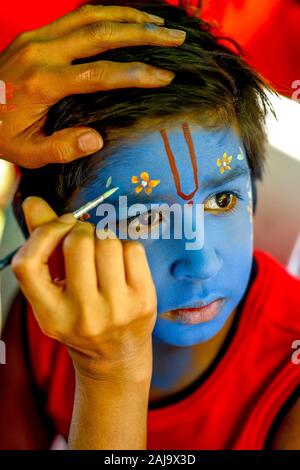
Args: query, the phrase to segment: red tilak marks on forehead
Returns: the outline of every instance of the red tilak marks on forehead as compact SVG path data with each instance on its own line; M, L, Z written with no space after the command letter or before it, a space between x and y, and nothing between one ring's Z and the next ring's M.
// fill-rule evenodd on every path
M184 123L182 126L184 136L187 143L188 148L191 161L192 165L195 187L195 189L191 193L187 194L183 193L181 190L180 176L177 168L174 155L171 149L168 137L166 132L164 129L160 131L165 147L174 181L177 193L182 199L187 200L191 199L194 195L198 189L198 173L196 157L192 140L188 124Z

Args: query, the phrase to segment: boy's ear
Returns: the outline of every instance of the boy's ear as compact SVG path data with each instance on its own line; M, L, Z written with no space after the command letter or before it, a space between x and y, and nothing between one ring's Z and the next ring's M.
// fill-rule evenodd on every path
M39 226L56 219L57 215L55 212L48 204L45 200L39 197L32 196L25 199L22 205L23 212L29 233Z

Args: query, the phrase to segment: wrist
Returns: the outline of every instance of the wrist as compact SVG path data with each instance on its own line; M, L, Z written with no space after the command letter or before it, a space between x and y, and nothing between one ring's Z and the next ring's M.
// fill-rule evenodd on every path
M151 347L147 347L137 353L133 354L129 357L111 360L97 359L93 358L79 352L73 350L69 350L73 363L76 375L76 380L86 383L88 385L89 383L93 384L97 381L101 383L106 382L119 384L132 383L147 383L151 381L152 375L152 343Z
M130 376L118 375L114 373L110 375L100 376L89 376L75 369L75 382L76 394L79 396L84 396L86 400L91 401L97 400L101 396L109 394L110 397L122 397L139 395L141 400L145 396L145 402L148 403L151 384L151 377L137 376Z

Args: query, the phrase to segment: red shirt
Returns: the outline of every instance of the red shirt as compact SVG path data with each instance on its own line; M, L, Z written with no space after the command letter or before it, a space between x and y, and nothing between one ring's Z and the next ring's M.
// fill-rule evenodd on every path
M255 257L257 272L251 283L223 347L207 373L182 393L177 396L177 400L158 408L151 407L148 411L148 450L161 449L263 449L266 438L277 413L300 384L300 366L292 362L292 343L300 338L300 280L289 275L285 269L267 254L255 251ZM67 439L72 412L74 392L74 372L71 360L65 347L54 340L47 337L41 332L33 315L29 311L27 320L29 351L34 379L39 387L47 392L47 412L52 418L59 432Z

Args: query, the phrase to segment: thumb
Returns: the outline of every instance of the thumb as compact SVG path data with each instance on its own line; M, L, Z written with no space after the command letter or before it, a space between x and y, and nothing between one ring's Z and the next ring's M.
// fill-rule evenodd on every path
M22 205L23 210L27 226L30 233L36 228L41 225L52 221L56 219L57 215L55 212L48 204L45 200L39 197L34 196L30 196L25 199Z
M26 147L26 154L24 148L24 154L31 156L30 161L27 157L26 160L22 165L28 168L37 168L50 163L67 163L91 154L96 152L103 147L103 140L99 133L93 129L82 127L77 127L73 128L67 128L56 132L49 136L44 136L35 137L30 144L30 148Z

